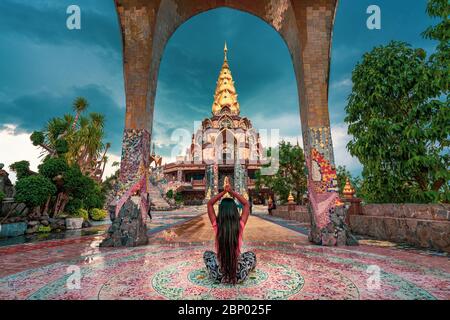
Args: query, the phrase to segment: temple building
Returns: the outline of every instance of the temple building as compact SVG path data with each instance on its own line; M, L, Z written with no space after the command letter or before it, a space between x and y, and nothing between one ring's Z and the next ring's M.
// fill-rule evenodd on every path
M185 156L179 157L175 163L166 164L163 168L164 175L168 181L178 181L184 199L199 200L207 200L213 195L222 191L226 176L236 190L248 198L250 193L254 193L255 185L255 173L263 164L263 151L259 134L252 126L251 122L247 117L242 117L237 93L227 57L227 47L225 43L224 54L224 61L218 79L212 106L212 116L203 120L200 127L192 136L192 141Z

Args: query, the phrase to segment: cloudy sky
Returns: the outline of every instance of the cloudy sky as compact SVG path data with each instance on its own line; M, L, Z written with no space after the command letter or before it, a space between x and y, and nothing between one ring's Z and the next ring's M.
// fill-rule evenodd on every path
M0 0L0 161L8 166L15 161L28 159L36 169L40 153L29 141L30 132L41 129L49 118L71 112L72 101L79 96L85 96L90 101L90 110L106 114L107 141L112 143L110 159L119 160L125 105L120 33L113 0ZM228 41L229 59L238 92L242 115L249 117L258 129L280 129L281 136L290 141L301 140L298 98L293 67L287 47L277 32L257 17L235 10L220 8L194 17L181 26L169 41L164 53L159 76L155 110L154 137L158 152L168 159L173 155L172 150L177 142L171 138L175 130L180 128L193 131L194 122L210 116L215 83L223 60L223 44ZM420 35L432 22L425 13L426 0L340 0L333 39L329 106L337 165L345 165L357 175L361 169L357 160L350 157L345 147L349 139L344 121L346 100L351 90L351 72L363 53L392 40L402 40L431 52L435 43L423 39ZM369 30L366 26L368 5L376 4L381 8L382 30ZM66 26L67 6L77 4L81 9L81 30L68 30Z

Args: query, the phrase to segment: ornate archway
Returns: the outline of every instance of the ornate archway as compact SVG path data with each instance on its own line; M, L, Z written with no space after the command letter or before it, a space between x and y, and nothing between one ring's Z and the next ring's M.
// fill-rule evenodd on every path
M218 7L227 7L247 12L260 18L273 27L284 39L290 52L297 80L304 147L309 172L308 189L312 212L312 230L310 238L313 242L326 245L333 245L346 242L346 232L337 221L340 215L339 199L336 190L336 178L328 108L328 96L331 43L337 0L144 0L115 0L122 32L125 86L126 96L126 120L124 136L120 179L122 186L116 208L117 213L134 190L141 189L142 196L147 190L147 170L152 131L155 98L158 74L163 51L169 39L178 27L193 16Z

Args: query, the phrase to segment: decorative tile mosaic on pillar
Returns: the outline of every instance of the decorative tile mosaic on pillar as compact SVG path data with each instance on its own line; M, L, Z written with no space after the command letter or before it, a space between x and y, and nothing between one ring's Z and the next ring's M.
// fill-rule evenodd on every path
M312 225L310 236L310 240L319 244L331 246L338 245L354 244L357 242L350 233L345 221L346 210L339 198L337 183L337 176L334 161L331 133L330 126L309 128L307 133L306 154L306 160L308 168L308 192Z
M149 189L149 178L148 171L149 167L150 145L150 133L144 129L125 129L122 147L122 157L120 173L120 179L119 187L117 191L116 202L116 216L123 205L136 191L140 191L141 197L141 211L143 216L145 217L147 213L146 195Z

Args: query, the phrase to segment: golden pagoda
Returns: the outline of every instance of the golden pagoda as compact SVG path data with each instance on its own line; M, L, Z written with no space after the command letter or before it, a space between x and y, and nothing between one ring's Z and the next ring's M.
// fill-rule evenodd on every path
M292 191L290 191L288 198L288 203L290 204L294 203L295 199L293 195L292 196Z
M234 82L228 62L228 48L225 42L223 63L217 80L212 107L212 115L204 119L201 124L192 135L191 144L187 149L184 156L177 157L177 161L172 163L166 163L161 170L167 182L179 187L176 191L182 194L185 203L193 203L206 202L224 189L226 185L232 184L234 190L242 195L246 199L253 198L260 202L270 194L267 186L257 190L256 185L257 172L264 165L263 148L260 135L247 117L241 117L239 104ZM231 197L229 193L224 197ZM241 144L240 139L246 143Z
M217 116L227 112L232 115L240 115L240 106L238 102L238 96L235 88L233 79L230 68L228 63L227 54L228 50L225 42L224 53L224 62L220 72L214 96L214 101L212 107L212 111L213 115Z
M347 177L345 186L344 187L343 192L344 198L350 199L354 197L354 195L356 192L352 185L351 184L349 178Z

